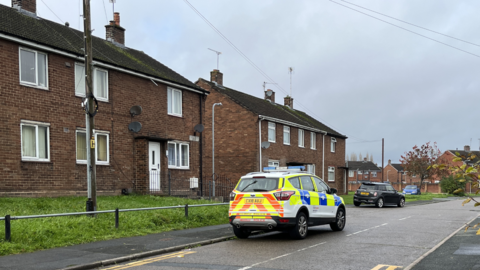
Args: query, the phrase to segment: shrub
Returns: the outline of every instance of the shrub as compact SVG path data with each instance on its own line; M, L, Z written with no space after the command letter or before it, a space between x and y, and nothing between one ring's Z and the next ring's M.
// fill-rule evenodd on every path
M441 182L440 180L440 185L443 193L453 194L454 191L460 188L464 189L465 187L465 182L462 183L457 181L452 174L450 176L442 178ZM464 192L462 190L462 192L455 194L457 196L464 196Z

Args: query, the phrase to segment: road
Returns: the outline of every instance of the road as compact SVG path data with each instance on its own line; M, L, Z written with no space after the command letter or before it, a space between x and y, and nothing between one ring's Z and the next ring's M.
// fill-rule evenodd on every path
M431 249L467 222L478 216L478 211L472 211L473 205L469 204L462 207L461 200L402 207L387 207L380 209L370 206L347 208L347 224L345 230L341 232L334 232L327 226L310 227L307 239L298 241L292 240L284 233L275 232L255 235L243 240L238 239L146 259L119 265L106 267L101 269L130 269L134 270L173 269L177 270L190 269L245 270L280 269L324 269L387 270L401 269L409 265Z

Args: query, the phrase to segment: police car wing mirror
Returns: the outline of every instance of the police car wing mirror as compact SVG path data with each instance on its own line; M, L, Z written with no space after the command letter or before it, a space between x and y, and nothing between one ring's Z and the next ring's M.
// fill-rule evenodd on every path
M330 194L336 194L338 192L337 189L333 188L330 188Z

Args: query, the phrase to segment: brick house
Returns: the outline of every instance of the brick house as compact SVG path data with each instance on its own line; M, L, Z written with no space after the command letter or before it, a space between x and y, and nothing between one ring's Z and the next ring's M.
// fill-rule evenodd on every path
M388 160L388 164L385 166L384 171L385 177L384 175L384 180L393 183L401 182L407 184L420 183L420 177L414 175L412 176L408 176L406 172L405 172L402 164L400 163L391 163L391 160Z
M365 181L378 182L382 182L382 170L376 165L372 162L368 161L364 157L364 161L347 161L348 173L348 181L351 182Z
M477 163L480 159L480 151L470 150L470 146L466 145L465 147L464 145L464 150L449 150L445 151L442 155L438 157L438 160L443 164L447 164L451 166L461 166L465 164L467 165L467 167L472 165L472 163ZM474 192L479 188L473 187L472 187L470 183L467 183L465 188L469 193ZM457 151L460 155L463 161L459 161L453 162L452 159L457 156L455 154ZM472 161L467 160L467 156L468 158L472 153L477 157ZM435 182L440 182L441 179L435 179L434 183Z
M227 175L235 182L244 174L255 171L261 171L263 167L304 166L309 171L323 178L330 186L338 189L339 193L343 194L346 189L345 146L346 136L339 133L301 111L294 109L293 98L285 97L283 106L275 102L275 92L268 90L264 92L264 98L258 98L224 86L223 81L223 74L218 70L213 70L210 75L210 81L200 78L195 84L210 92L205 104L204 126L204 170L207 174L212 172L212 110L214 102L223 104L214 108L214 127L215 173Z
M0 196L44 196L85 195L87 188L86 148L89 144L85 134L85 113L80 105L85 97L84 70L83 33L64 25L45 20L36 16L36 0L12 0L12 7L0 5L0 101L4 112L0 117L2 124L0 131L2 173L0 177ZM93 37L94 79L94 94L100 105L95 121L97 194L119 194L122 189L131 189L141 192L164 192L166 185L165 175L169 171L172 177L186 179L201 176L201 141L194 127L202 122L205 99L208 92L144 53L125 46L125 29L120 26L120 15L116 12L115 20L106 25L107 39ZM128 127L132 121L138 121L143 126L139 132L130 131ZM136 105L143 109L141 115L132 115L129 110Z

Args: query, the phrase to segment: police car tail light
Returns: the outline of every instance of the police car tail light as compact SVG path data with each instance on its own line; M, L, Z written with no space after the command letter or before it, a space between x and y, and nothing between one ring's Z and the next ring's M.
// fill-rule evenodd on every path
M276 196L277 201L284 201L289 200L291 196L295 194L295 192L293 191L286 191L282 192L278 192L274 193L275 198Z
M232 192L230 194L230 201L234 201L235 199L236 193Z

